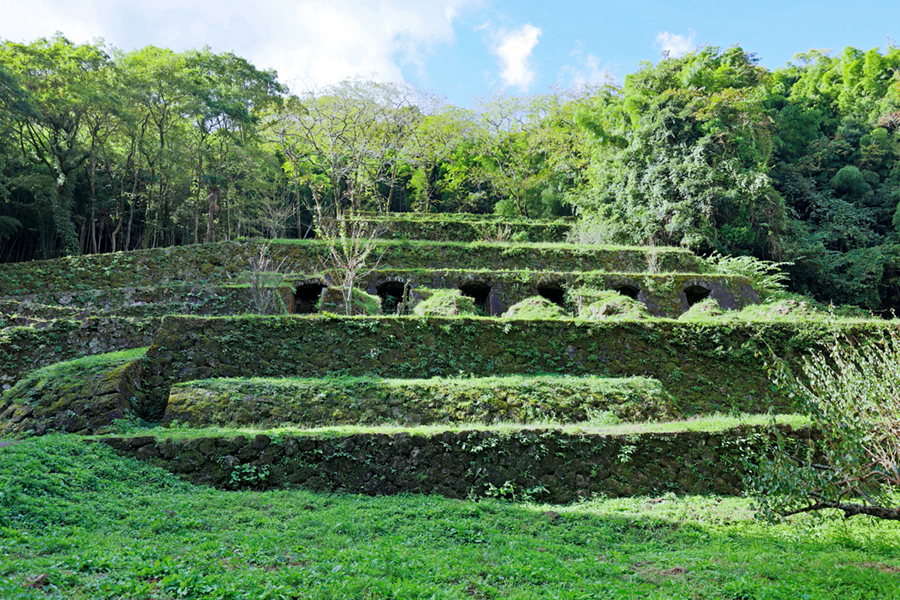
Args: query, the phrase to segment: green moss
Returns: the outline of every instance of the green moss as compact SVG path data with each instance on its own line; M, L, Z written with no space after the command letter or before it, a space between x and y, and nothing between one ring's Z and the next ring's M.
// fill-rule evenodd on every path
M264 244L270 249L272 260L284 265L284 272L312 274L318 272L329 247L320 240L242 240L236 241L64 258L16 264L0 264L0 288L9 296L48 292L56 293L103 289L177 284L210 285L232 283L245 277L252 259ZM376 251L382 268L431 268L452 266L456 268L483 269L488 266L498 269L533 269L564 272L586 270L645 272L650 262L661 272L698 272L700 265L697 257L685 249L614 246L585 247L573 244L514 242L503 243L431 241L378 240Z
M685 320L692 320L713 318L725 315L725 311L723 311L716 300L712 299L706 299L696 303L678 318Z
M405 213L389 213L385 214L361 214L360 217L378 225L383 231L379 237L436 241L485 241L503 239L530 242L559 242L564 240L573 223L569 220L561 219L547 219L541 220L490 215L476 215L455 213L439 214Z
M91 356L54 364L32 371L4 394L0 408L0 430L9 433L42 433L54 429L71 432L91 432L111 424L114 420L134 416L132 401L138 399L141 359L145 356L147 348L135 349Z
M464 295L457 289L441 289L431 291L429 295L415 306L413 311L415 315L425 317L449 317L463 315L476 315L477 311L472 298Z
M167 317L146 357L145 386L150 404L146 411L160 419L173 382L216 377L313 377L329 375L371 376L395 378L440 376L550 373L622 377L639 376L658 379L675 400L683 414L691 415L712 410L762 412L790 407L790 399L770 386L765 363L773 353L795 364L837 328L840 335L857 339L880 336L883 328L893 326L881 320L854 323L796 322L700 322L656 319L587 321L566 319L556 321L467 318L382 317L376 318L268 317L211 318Z
M306 427L290 425L272 426L262 423L246 426L220 426L214 425L194 427L187 423L182 423L152 426L130 432L128 435L151 436L160 441L170 438L175 440L241 436L252 438L258 435L265 435L277 440L287 436L295 436L328 439L362 435L367 436L406 434L412 436L432 436L447 432L477 431L504 434L527 431L542 431L549 430L569 434L587 433L613 436L650 435L689 432L717 433L739 428L775 426L790 427L795 429L809 427L810 421L808 417L798 414L720 414L716 413L684 419L649 421L602 422L602 420L574 423L542 422L531 424L512 422L479 423L471 422L416 425L394 423L351 425L333 425Z
M521 301L511 306L502 316L505 319L546 319L550 320L557 319L567 316L565 312L561 307L547 299L540 296L532 296Z
M482 378L383 379L367 378L212 379L178 384L171 391L164 419L197 426L219 425L236 426L266 423L272 425L292 423L301 425L402 423L414 424L473 422L586 422L603 415L612 420L662 420L675 418L679 413L672 400L657 381L644 378L611 379L596 377L568 377L550 376L532 377L510 376Z
M381 307L381 298L377 296L370 294L358 288L352 289L352 299L351 303L352 307L350 314L354 316L373 316L382 314ZM319 303L319 307L322 312L342 315L346 314L343 291L339 288L335 287L328 287L323 292Z
M590 321L617 320L636 320L649 318L650 314L644 304L617 292L605 290L592 292L582 289L578 297L581 304L578 310L578 318Z

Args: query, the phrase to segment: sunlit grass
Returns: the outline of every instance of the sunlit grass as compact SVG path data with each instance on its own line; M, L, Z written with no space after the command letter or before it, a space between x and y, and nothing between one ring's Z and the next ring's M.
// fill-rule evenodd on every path
M755 520L750 502L739 498L658 496L622 499L594 498L568 507L487 499L477 502L412 495L373 498L290 490L262 492L228 492L188 485L166 473L129 459L116 458L107 447L55 436L0 449L0 489L4 490L0 536L0 597L6 599L230 599L369 598L373 599L554 598L752 599L881 600L900 597L900 538L896 524L864 519L834 520L803 516L773 527Z
M750 414L730 415L720 414L704 415L684 420L657 422L643 422L627 423L609 422L608 415L600 414L595 420L574 424L566 424L550 421L527 423L453 423L410 426L399 424L388 424L368 426L352 425L342 425L311 427L286 426L282 427L211 427L193 428L181 425L166 427L158 426L128 429L127 435L150 435L160 438L184 439L201 437L232 436L253 436L263 434L273 437L292 436L319 437L340 437L361 434L380 434L391 435L400 433L427 436L449 431L453 432L477 430L504 433L526 430L552 430L568 434L630 435L687 432L719 432L740 426L789 425L793 427L803 427L809 423L809 418L798 414L768 415Z

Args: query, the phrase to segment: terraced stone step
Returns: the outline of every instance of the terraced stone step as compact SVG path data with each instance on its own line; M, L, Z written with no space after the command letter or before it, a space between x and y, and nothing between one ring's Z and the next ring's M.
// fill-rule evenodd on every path
M336 431L241 433L191 431L99 439L122 454L135 457L167 469L192 482L230 488L266 489L299 486L316 491L343 492L377 495L405 492L439 494L457 499L489 495L564 503L600 494L613 497L667 493L739 495L744 460L761 450L772 431L764 426L733 425L725 428L674 432L641 431L619 434L560 429L515 428L472 430L420 431L399 429L353 433ZM780 425L785 435L809 437L809 430Z
M534 219L507 217L492 215L397 213L378 214L366 213L359 216L376 225L379 231L379 237L391 239L410 239L440 241L462 241L509 240L533 242L564 242L574 222L569 219Z
M266 246L276 264L284 260L284 269L298 274L314 274L321 270L328 248L321 240L247 240L64 258L26 263L0 264L0 289L6 298L48 292L79 292L112 288L149 287L176 283L221 285L245 282L252 258ZM460 268L467 269L529 269L553 271L604 270L614 272L700 272L701 260L685 249L514 243L461 243L395 240L379 240L374 255L380 257L381 268L406 269Z
M395 423L414 425L441 423L486 423L507 422L530 423L552 421L567 423L604 420L670 420L680 415L675 403L657 381L644 378L622 378L539 376L509 376L482 378L382 379L344 377L269 379L213 379L181 383L172 387L163 419L164 423L176 422L194 427L217 425L225 427L295 425L311 427L337 424L368 425Z
M0 404L0 434L9 435L35 434L40 435L53 431L72 433L93 433L110 427L116 420L133 418L142 395L140 391L143 358L146 347L92 356L87 356L34 369L3 394Z
M831 336L834 327L831 323L752 322L718 323L653 320L612 322L504 320L489 318L424 318L407 317L342 318L311 316L208 318L168 316L147 354L144 376L147 401L142 409L146 418L160 420L173 383L217 377L318 377L334 375L404 378L453 377L462 372L474 376L546 374L593 375L608 377L645 377L659 380L686 415L717 411L765 412L790 407L790 398L769 383L766 366L772 353L793 362ZM848 339L878 337L889 322L845 322L837 325Z
M170 283L165 285L115 288L111 287L76 291L39 292L0 299L0 313L45 319L55 319L59 318L82 319L92 315L128 317L159 317L169 314L185 314L209 316L221 316L253 312L252 291L248 285L224 285ZM293 303L293 289L289 284L272 289L281 297L285 310Z

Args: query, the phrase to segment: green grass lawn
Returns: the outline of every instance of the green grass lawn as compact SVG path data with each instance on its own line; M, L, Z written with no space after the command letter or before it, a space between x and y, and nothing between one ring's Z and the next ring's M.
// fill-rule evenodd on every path
M113 455L107 447L66 436L50 436L0 448L0 599L207 598L567 598L885 599L900 598L900 533L897 524L859 519L847 521L806 517L773 527L754 520L748 500L712 497L599 499L571 506L547 506L499 498L472 502L429 496L370 497L315 494L299 490L228 492L188 485L165 472Z

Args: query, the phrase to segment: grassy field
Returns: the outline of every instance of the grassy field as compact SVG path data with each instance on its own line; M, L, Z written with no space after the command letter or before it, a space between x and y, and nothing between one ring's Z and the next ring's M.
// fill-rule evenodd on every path
M429 496L370 497L315 494L303 491L227 492L188 485L165 472L113 455L107 448L71 437L50 436L0 448L0 599L13 599L342 598L565 598L882 599L900 598L900 535L897 524L864 520L801 519L773 527L754 520L748 500L728 498L670 496L616 500L599 498L573 506L541 506L497 490L497 497L472 503Z

